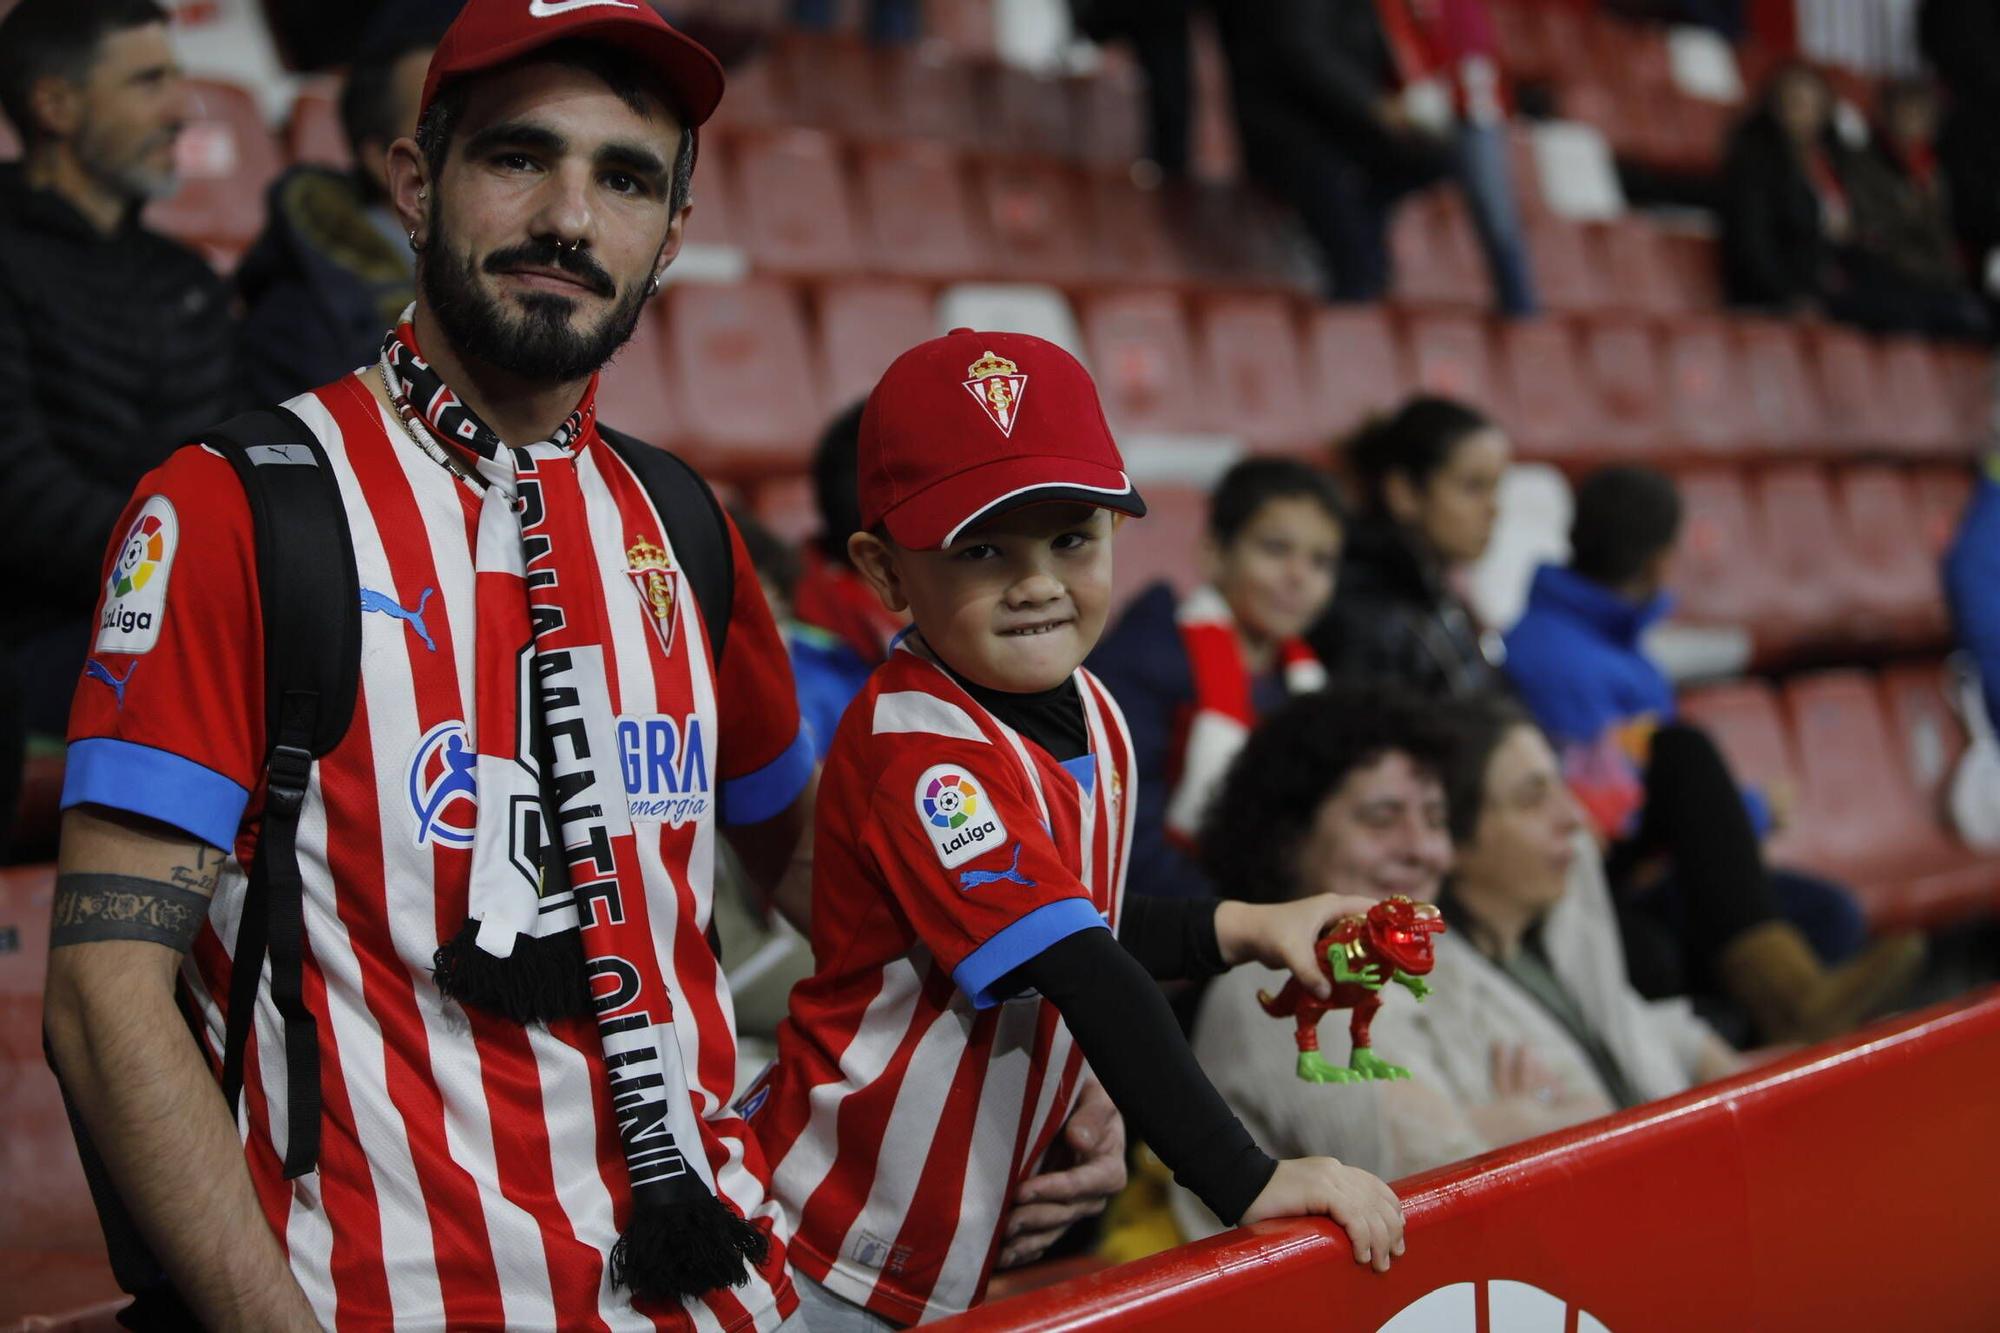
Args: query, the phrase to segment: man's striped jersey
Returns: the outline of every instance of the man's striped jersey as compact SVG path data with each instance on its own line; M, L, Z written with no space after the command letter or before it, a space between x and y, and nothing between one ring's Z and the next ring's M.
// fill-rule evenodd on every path
M794 1305L779 1243L752 1282L693 1304L636 1308L605 1272L631 1202L598 1034L587 1016L530 1028L443 1001L432 979L433 953L466 922L477 794L472 780L476 492L418 447L357 374L288 403L324 445L346 506L362 592L361 690L346 738L314 767L298 832L307 943L305 999L318 1024L323 1115L319 1169L288 1184L273 1145L286 1143L284 1039L267 983L260 992L240 1123L253 1185L322 1324L338 1327L773 1329ZM721 1198L775 1231L780 1218L757 1145L730 1106L737 1054L730 998L708 939L717 822L755 823L781 812L804 788L812 770L781 642L734 529L735 597L723 662L711 664L706 630L649 500L587 416L579 471L598 559L623 773L658 933L703 1142ZM264 679L252 525L241 485L220 455L188 447L141 482L107 562L100 626L73 709L65 805L90 803L161 820L233 853L183 975L209 1056L219 1069L231 961L262 801ZM663 715L659 697L693 698L693 711Z
M1116 926L1131 838L1134 773L1125 722L1110 695L1087 671L1074 673L1091 749L1066 764L1003 724L906 639L847 711L826 761L816 821L812 935L817 972L795 988L770 1081L745 1098L792 1230L792 1263L839 1295L904 1324L961 1311L979 1299L998 1252L1002 1220L1017 1183L1036 1171L1076 1098L1085 1063L1055 1008L1035 995L996 997L1002 978L1058 940L1082 930Z

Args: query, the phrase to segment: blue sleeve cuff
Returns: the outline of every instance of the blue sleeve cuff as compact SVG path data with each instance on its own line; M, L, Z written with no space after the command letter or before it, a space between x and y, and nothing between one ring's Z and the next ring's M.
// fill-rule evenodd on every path
M108 737L74 741L67 750L61 809L90 803L160 821L182 830L227 853L232 850L249 793L242 785L208 768L165 750Z
M1740 790L1746 813L1756 835L1760 840L1773 833L1774 819L1768 800L1760 789L1754 785L1744 784Z
M760 823L777 816L796 800L807 786L815 767L812 733L802 722L791 744L776 758L757 771L723 782L720 795L721 821L726 824L738 826Z
M1004 997L993 996L989 989L1013 970L1064 938L1091 928L1108 928L1104 919L1087 898L1065 898L1037 907L998 932L962 961L952 974L955 984L971 998L976 1009L995 1007Z

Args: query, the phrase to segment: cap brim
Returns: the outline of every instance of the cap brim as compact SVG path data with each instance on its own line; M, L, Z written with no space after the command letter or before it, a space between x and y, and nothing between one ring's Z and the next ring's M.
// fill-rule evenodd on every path
M609 16L602 20L569 22L552 34L531 30L512 42L498 43L480 52L477 60L459 63L423 92L423 107L427 109L441 88L452 80L495 69L559 41L599 39L660 70L676 101L672 109L687 130L697 128L710 118L722 98L725 80L721 65L707 48L675 29L636 23L627 18Z
M1070 457L1009 457L964 470L938 482L885 513L882 522L897 545L916 550L945 548L977 524L1026 505L1067 502L1087 504L1140 518L1146 513L1145 503L1125 472Z

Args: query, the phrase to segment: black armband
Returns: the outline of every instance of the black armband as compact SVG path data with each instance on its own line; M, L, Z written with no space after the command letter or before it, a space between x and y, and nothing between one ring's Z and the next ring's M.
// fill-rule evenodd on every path
M54 893L51 948L105 941L132 940L156 943L186 954L209 911L208 896L170 883L124 875L93 873L59 874Z
M1158 898L1129 894L1124 901L1118 932L1119 940L1152 977L1161 980L1202 980L1226 971L1214 923L1219 902L1212 898Z

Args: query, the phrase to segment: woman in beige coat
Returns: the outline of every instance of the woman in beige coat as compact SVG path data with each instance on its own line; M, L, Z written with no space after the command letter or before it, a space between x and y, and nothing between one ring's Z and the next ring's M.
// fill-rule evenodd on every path
M1205 1069L1266 1152L1327 1154L1391 1179L1673 1093L1740 1068L1743 1060L1680 1000L1646 1001L1628 983L1601 865L1545 739L1511 703L1481 699L1440 709L1377 687L1340 688L1297 702L1260 729L1240 757L1204 831L1203 844L1224 892L1258 901L1336 890L1442 901L1450 931L1439 938L1426 1001L1389 987L1372 1029L1373 1050L1412 1073L1408 1081L1313 1085L1296 1079L1292 1023L1265 1015L1255 994L1282 986L1283 975L1241 967L1212 986L1198 1017L1193 1046ZM1220 1229L1193 1197L1176 1190L1175 1219L1190 1238ZM1338 1010L1321 1023L1322 1051L1337 1064L1350 1053L1346 1025Z

